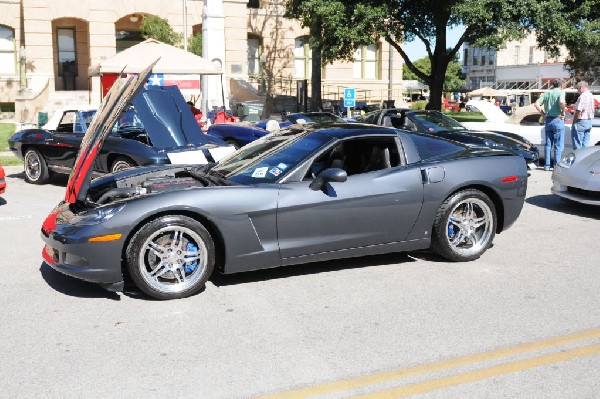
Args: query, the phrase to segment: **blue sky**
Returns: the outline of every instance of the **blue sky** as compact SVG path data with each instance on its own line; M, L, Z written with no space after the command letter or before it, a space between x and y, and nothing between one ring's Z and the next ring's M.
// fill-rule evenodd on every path
M427 56L424 44L419 39L415 39L415 40L409 43L405 43L403 47L409 58L413 61ZM461 25L453 29L449 29L447 32L447 47L455 46L460 37L464 32L465 28ZM459 51L458 54L462 59L462 51Z

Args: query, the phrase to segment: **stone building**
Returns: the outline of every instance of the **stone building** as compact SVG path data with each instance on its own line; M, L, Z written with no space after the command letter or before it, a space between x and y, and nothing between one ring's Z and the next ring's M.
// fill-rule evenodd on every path
M480 48L466 43L463 47L463 71L466 75L466 85L468 90L474 90L482 87L491 86L498 89L521 90L546 89L550 81L557 78L569 79L571 74L566 70L564 63L568 55L566 49L562 49L561 53L556 57L551 56L548 52L538 48L534 33L519 41L513 41L506 43L505 47L498 50L486 48Z
M2 0L0 4L0 107L8 108L15 104L15 121L35 122L39 111L49 111L65 103L98 103L101 95L100 78L88 74L90 67L143 40L139 31L141 22L147 15L156 15L166 19L174 31L189 37L194 34L203 33L203 57L221 62L223 71L222 87L209 79L202 79L204 101L209 105L221 105L218 100L225 97L214 93L223 91L231 101L237 96L269 94L276 97L295 96L298 81L310 78L311 52L307 44L308 31L297 21L284 18L283 0L106 0L101 2L86 0ZM357 100L376 103L389 99L401 100L402 59L384 41L356 49L354 62L337 62L323 67L322 91L324 99L339 100L345 87L357 88Z

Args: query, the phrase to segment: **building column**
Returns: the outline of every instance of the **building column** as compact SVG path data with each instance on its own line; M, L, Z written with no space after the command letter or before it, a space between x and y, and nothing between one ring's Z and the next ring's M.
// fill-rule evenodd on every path
M225 20L222 0L204 0L202 23L203 58L220 63L223 71L223 75L202 75L202 95L201 110L205 114L214 107L228 107L229 100L225 74L226 70L225 47Z

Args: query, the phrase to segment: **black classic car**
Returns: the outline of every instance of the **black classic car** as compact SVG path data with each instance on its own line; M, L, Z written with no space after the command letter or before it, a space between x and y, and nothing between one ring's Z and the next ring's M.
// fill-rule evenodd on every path
M51 267L67 275L97 283L108 289L118 291L123 289L124 275L129 275L139 289L151 296L162 299L185 297L199 292L215 269L225 274L333 259L430 248L440 256L455 261L469 261L479 258L492 244L495 235L508 229L518 218L526 195L528 172L523 158L503 150L470 146L432 136L364 124L341 123L293 125L259 139L229 155L215 165L168 165L131 168L92 180L90 167L120 111L119 101L126 102L151 71L146 71L118 82L107 96L104 111L88 130L63 198L42 224L43 259Z
M218 138L203 134L179 90L176 86L161 87L157 86L147 86L136 96L115 124L102 147L94 163L94 172L99 173L113 172L135 166L169 164L204 164L216 161L234 149ZM70 173L72 169L86 131L97 114L97 109L77 107L64 109L46 125L46 129L28 129L17 132L9 140L9 148L18 157L24 160L25 176L27 182L35 184L45 184L49 179L51 173Z
M539 160L539 151L536 146L518 134L471 130L467 128L454 119L439 111L431 110L415 110L399 108L381 110L368 114L358 120L360 122L398 128L409 131L428 134L460 142L469 145L499 148L512 152L523 157L530 167L536 166Z

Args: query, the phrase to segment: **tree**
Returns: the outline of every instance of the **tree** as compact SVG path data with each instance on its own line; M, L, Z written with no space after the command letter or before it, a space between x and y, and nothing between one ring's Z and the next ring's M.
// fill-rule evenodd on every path
M188 39L188 50L192 53L199 56L202 56L202 33L196 33Z
M453 91L458 91L464 87L465 78L460 64L457 57L455 60L451 61L448 66L443 86L443 93L447 93ZM426 74L430 74L431 70L431 65L429 57L424 57L413 62L416 68L422 71ZM422 83L427 84L424 80L415 74L404 63L403 68L403 80L416 80Z
M169 24L167 20L158 16L149 15L143 18L140 27L141 34L145 39L152 38L170 45L178 45L181 41L182 35L175 32Z
M304 27L309 28L309 46L312 52L311 99L311 110L317 110L321 108L321 71L324 64L331 63L337 59L350 58L355 50L349 52L347 47L357 44L363 44L363 34L353 35L346 22L352 17L352 9L347 7L345 1L335 0L287 0L285 4L286 8L285 17L299 19Z
M506 41L520 39L529 32L535 30L541 46L552 51L568 40L584 37L593 42L598 33L598 13L597 0L547 0L543 1L531 0L374 0L347 0L342 2L335 0L290 0L298 10L309 10L313 12L293 13L302 20L304 26L310 26L316 15L323 16L321 11L327 7L339 7L336 19L321 19L321 34L311 39L330 49L335 57L349 59L357 45L377 41L381 36L396 49L411 72L430 87L430 109L441 109L441 99L448 65L454 60L463 44L467 43L481 47L500 48ZM403 50L402 43L420 39L425 45L431 68L428 72L420 70ZM465 30L454 47L447 47L446 29L463 25ZM591 32L596 26L596 33Z
M566 64L575 78L593 81L600 78L600 8L597 0L583 0L575 2L568 0L557 0L552 2L556 11L542 18L533 18L533 27L538 33L538 44L556 54L560 46L564 46L570 51Z

